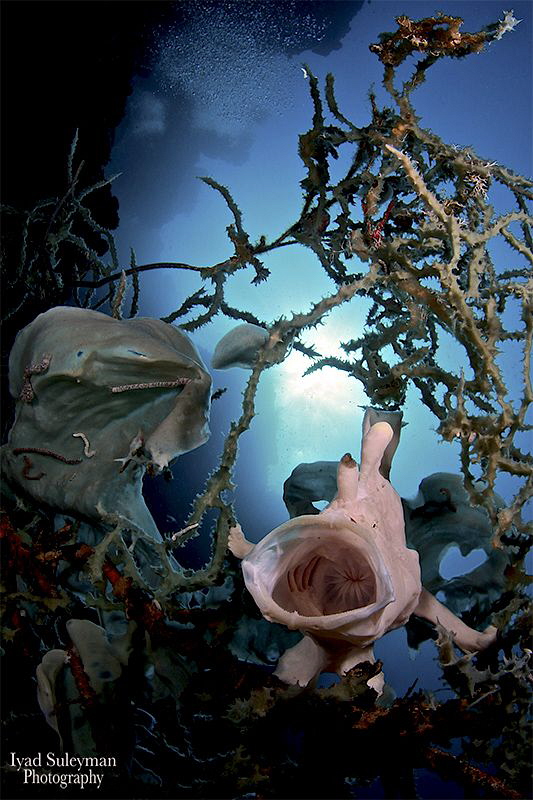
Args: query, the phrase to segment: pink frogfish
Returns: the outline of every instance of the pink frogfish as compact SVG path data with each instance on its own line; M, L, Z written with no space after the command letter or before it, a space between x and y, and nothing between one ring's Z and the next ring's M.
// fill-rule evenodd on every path
M320 514L296 517L276 528L255 545L246 540L239 525L230 530L229 550L241 559L245 583L265 619L302 632L304 638L281 656L274 674L285 683L305 686L323 672L345 673L365 660L374 663L373 643L389 631L404 625L413 614L439 624L451 633L456 645L465 652L476 652L495 642L497 630L492 625L481 633L469 627L422 587L418 552L406 546L404 519L400 497L388 481L390 461L400 437L387 421L380 420L375 411L367 410L364 420L360 467L348 453L338 462L337 495ZM367 682L380 694L384 683L382 672Z

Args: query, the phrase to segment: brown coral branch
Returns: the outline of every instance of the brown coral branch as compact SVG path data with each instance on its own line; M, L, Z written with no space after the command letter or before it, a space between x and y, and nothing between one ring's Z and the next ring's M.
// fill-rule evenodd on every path
M513 800L519 800L524 796L510 787L499 778L473 766L463 759L434 747L428 747L423 750L422 754L428 765L432 769L447 779L451 778L458 781L463 785L469 785L487 791L493 798L509 798Z
M22 448L13 448L13 455L18 455L26 453L31 453L53 458L66 464L73 465L82 463L82 459L70 459L49 449L37 447L26 447Z
M34 467L33 463L28 456L25 455L23 459L24 465L22 472L22 477L27 480L40 480L47 473L41 472L33 476L29 474Z
M34 400L34 391L31 380L31 376L41 374L47 371L52 359L52 354L47 354L42 356L40 361L25 367L23 375L23 385L19 395L19 400L24 403L29 404Z
M124 575L108 557L102 565L102 572L105 578L110 582L114 596L124 603L126 616L146 628L152 637L166 637L165 624L166 616L158 602L145 591L133 585L133 580L129 577Z
M143 265L140 265L116 272L93 281L83 280L77 281L71 285L81 288L100 288L110 283L121 279L122 275L129 276L158 269L174 269L189 270L197 272L208 273L226 265L227 261L211 266L195 266L180 262L155 262Z
M120 320L122 318L122 307L126 289L126 275L124 270L122 270L119 283L111 303L112 318Z
M180 377L172 381L155 381L142 383L121 385L110 387L111 393L120 393L128 391L137 390L159 388L176 388L187 385L193 379L186 377Z
M59 598L60 594L53 584L49 576L37 565L33 550L23 542L21 536L14 528L7 515L3 514L0 521L0 539L5 547L4 556L4 562L8 569L6 577L20 575L31 585L44 596L50 598Z
M418 65L418 71L426 69L435 58L445 56L459 57L480 52L491 37L485 30L474 34L459 32L464 20L460 18L439 14L438 16L426 18L416 21L404 15L396 18L398 29L395 33L381 34L380 43L370 45L370 50L375 53L383 64L389 67L397 67L410 55L417 52L428 55L431 59L427 65Z
M68 649L66 661L71 671L75 681L76 686L82 700L83 705L88 708L94 705L97 701L97 695L90 683L89 678L84 669L83 663L75 647L72 646Z

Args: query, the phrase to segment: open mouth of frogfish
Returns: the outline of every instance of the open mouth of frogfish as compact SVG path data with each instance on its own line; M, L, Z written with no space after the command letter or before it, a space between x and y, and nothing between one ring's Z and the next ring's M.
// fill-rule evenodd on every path
M366 620L394 600L394 592L390 575L371 531L339 514L324 513L316 516L307 515L293 519L274 530L255 546L242 562L246 585L266 617L292 627L300 627L300 621L307 617L312 628L331 629L337 626Z
M277 581L273 593L273 600L288 612L296 611L303 616L322 616L340 613L372 604L376 601L376 581L373 569L363 553L347 547L340 547L336 544L318 544L306 554L304 559L290 565Z

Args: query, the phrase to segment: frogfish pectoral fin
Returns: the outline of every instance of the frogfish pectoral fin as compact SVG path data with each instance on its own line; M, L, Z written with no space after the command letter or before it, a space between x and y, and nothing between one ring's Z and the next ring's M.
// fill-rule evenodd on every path
M469 627L425 589L422 589L418 604L413 613L445 628L452 634L455 644L465 652L475 652L487 648L496 640L497 630L494 626L489 626L482 632Z
M304 636L296 645L286 650L279 660L274 675L287 684L305 686L327 668L328 656L324 649L308 636Z
M335 672L340 675L344 675L360 663L367 661L375 664L375 659L372 646L362 647L347 646L346 648L335 648L331 650L322 646L306 635L300 642L286 651L280 659L276 669L274 675L287 684L306 686L322 672ZM381 672L367 681L368 686L374 689L379 694L383 692L384 680L383 673Z
M235 557L242 559L253 549L254 545L245 538L241 527L237 522L237 525L230 528L228 539L228 548Z
M375 661L373 646L370 645L366 647L355 647L351 649L337 666L335 670L340 674L344 675L356 666L356 665L367 661L373 664ZM367 685L376 691L378 695L382 695L384 684L384 678L383 671L380 672L368 680Z

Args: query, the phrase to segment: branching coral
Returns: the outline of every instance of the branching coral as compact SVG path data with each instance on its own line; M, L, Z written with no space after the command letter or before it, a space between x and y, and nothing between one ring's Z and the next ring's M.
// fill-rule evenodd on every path
M234 219L227 232L235 252L214 266L195 266L178 262L148 264L120 269L110 233L96 231L107 239L112 258L109 267L72 232L79 218L89 225L92 220L82 203L90 190L78 191L79 171L74 171L75 141L68 163L69 186L63 199L30 213L24 225L23 247L10 296L17 297L16 282L25 285L21 303L34 286L39 292L52 280L78 303L98 307L109 300L115 316L119 315L128 278L134 281L134 302L130 314L136 313L139 272L164 268L193 270L214 287L211 293L202 286L164 319L192 332L219 314L266 328L270 334L269 354L258 373L282 359L290 345L315 358L309 372L325 366L337 367L359 380L373 405L394 409L402 407L410 384L438 420L438 433L446 440L460 439L462 471L472 500L486 507L493 521L495 542L512 523L521 527L520 511L531 492L531 457L516 441L517 435L532 430L525 417L533 396L529 366L532 344L532 290L528 266L532 263L530 219L525 202L532 197L532 182L478 156L470 149L445 144L433 133L420 127L410 94L425 80L427 70L438 58L462 56L478 50L513 27L509 17L475 34L460 33L461 19L443 15L419 21L398 17L398 30L371 47L384 64L384 85L397 107L378 109L373 95L371 125L359 128L338 109L332 75L327 76L325 98L333 122L328 122L317 79L307 70L314 111L312 128L300 137L299 153L307 173L302 182L304 200L299 219L269 243L264 236L254 245L244 227L243 215L228 189L211 179L203 179L223 196ZM273 250L299 243L311 249L337 288L307 313L295 313L291 319L265 323L248 310L235 309L225 299L225 285L237 271L253 267L253 284L268 279L268 270L260 259ZM323 358L300 341L301 334L338 305L355 300L362 293L374 301L363 338L342 342L346 358ZM511 397L503 375L498 351L503 347L515 349L511 357L522 364L522 397ZM499 472L516 476L521 487L507 509L496 509L492 495ZM441 346L448 336L458 343L464 354L463 366L455 372L440 366ZM341 147L354 148L351 167L335 185L331 183L329 166ZM490 202L492 185L505 186L517 209L497 216ZM414 52L425 55L400 90L394 85L395 67ZM495 263L492 246L499 240L506 242L516 264ZM44 252L31 246L46 218L47 247ZM507 328L503 321L510 309L520 309L521 323ZM84 264L62 275L69 247L80 250L68 263ZM355 258L369 265L365 272L351 273L349 267ZM111 287L107 295L93 293L107 286Z

